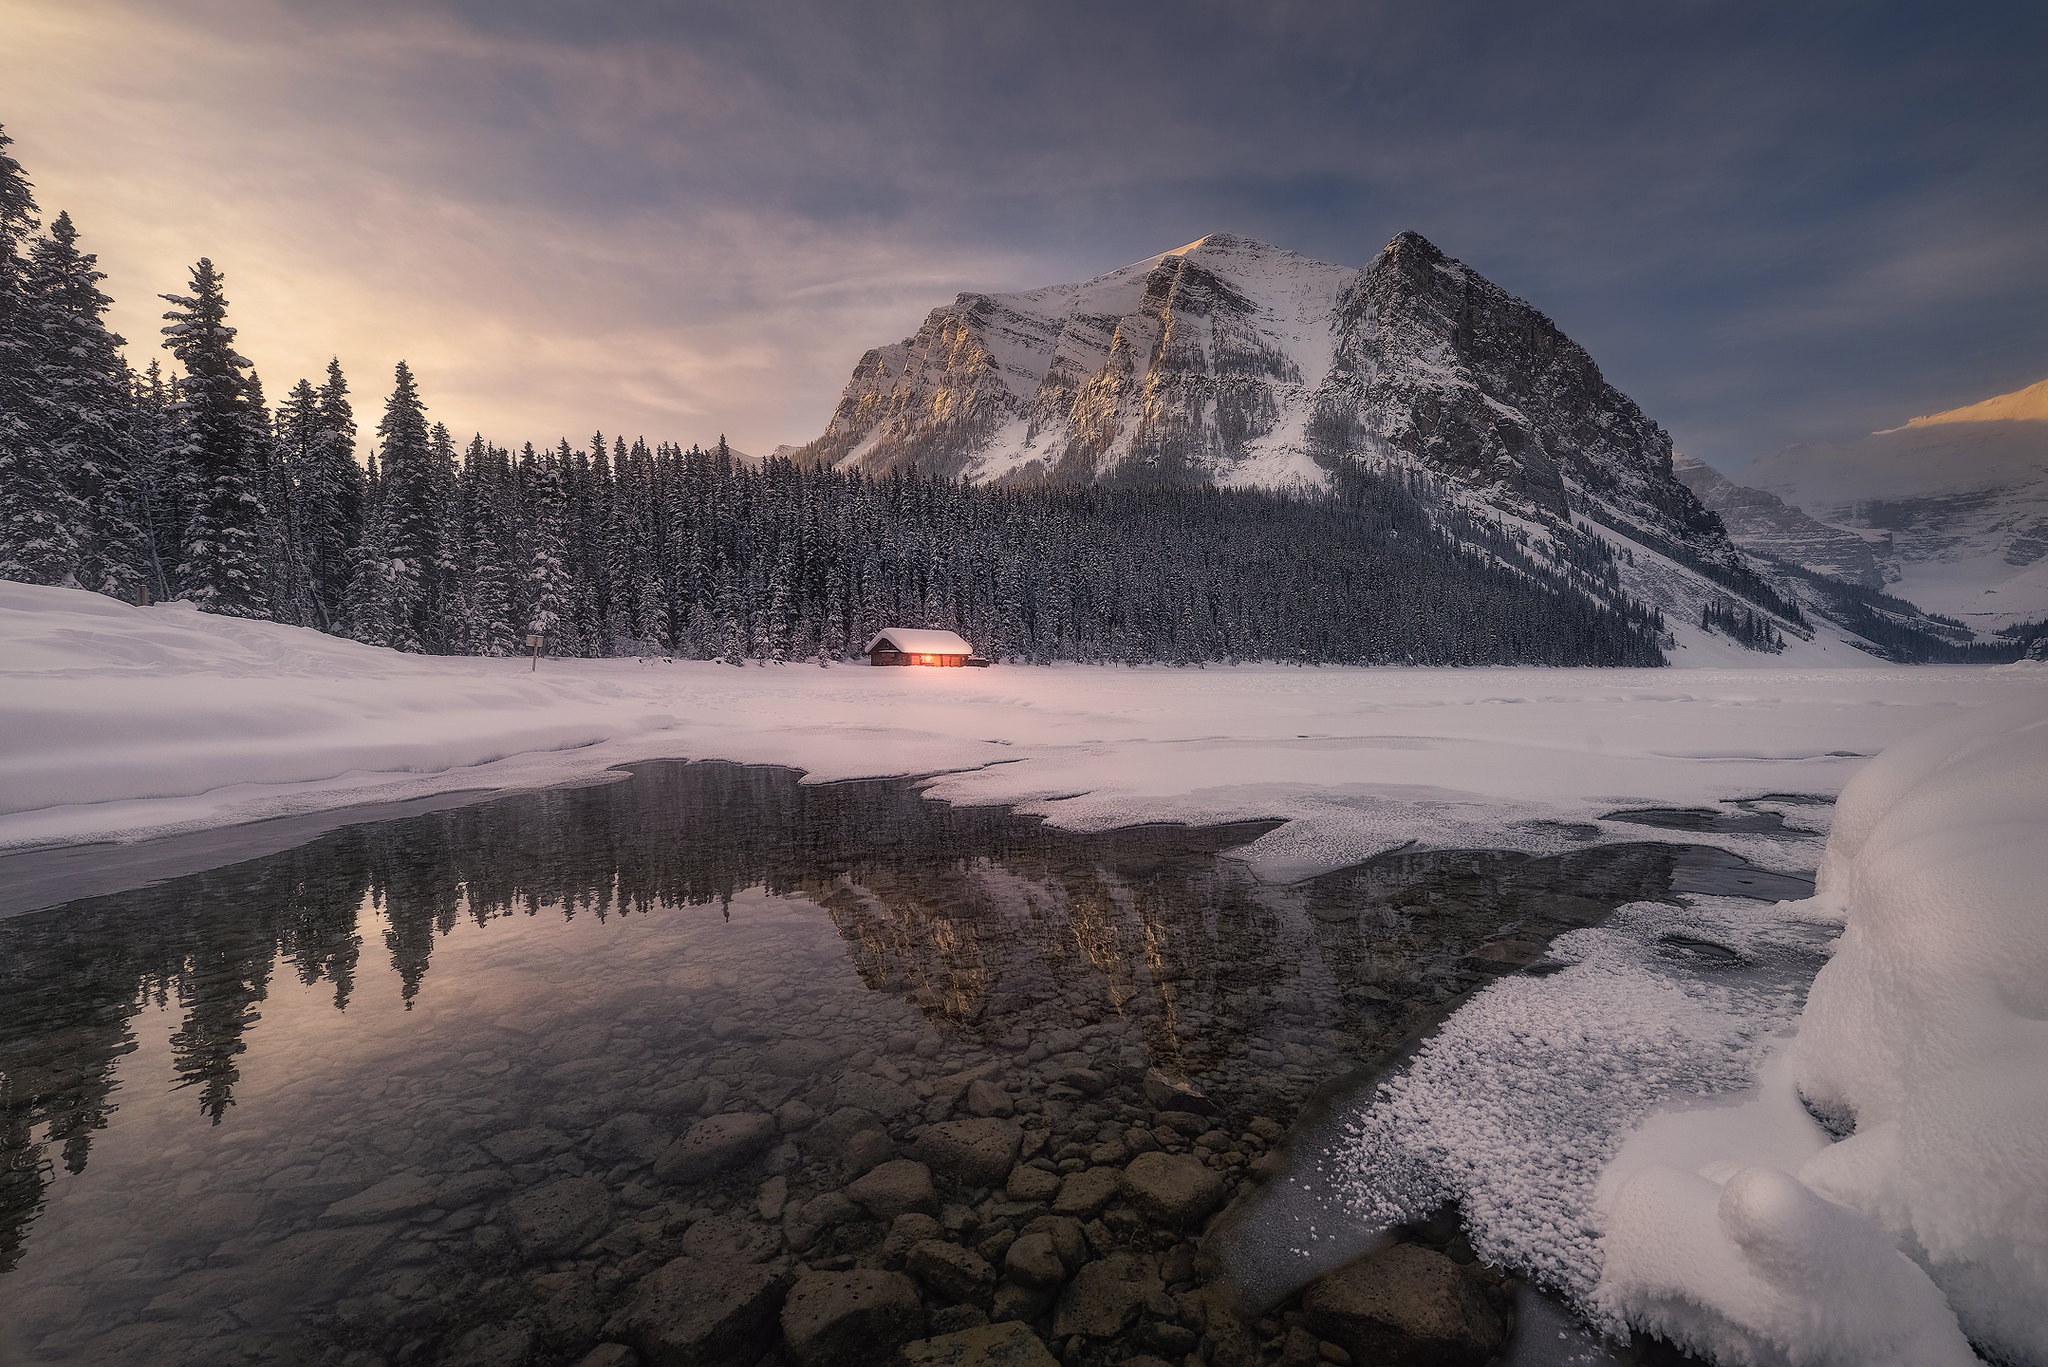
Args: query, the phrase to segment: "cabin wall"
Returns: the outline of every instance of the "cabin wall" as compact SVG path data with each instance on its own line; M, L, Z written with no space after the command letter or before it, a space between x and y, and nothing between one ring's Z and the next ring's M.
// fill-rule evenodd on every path
M964 655L939 655L926 658L896 651L879 646L870 656L870 665L883 666L962 667L966 665L968 657Z

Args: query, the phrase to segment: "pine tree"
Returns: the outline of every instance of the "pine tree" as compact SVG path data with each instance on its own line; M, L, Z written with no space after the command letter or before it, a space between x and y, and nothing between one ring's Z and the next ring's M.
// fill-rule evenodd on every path
M48 382L44 313L25 246L37 227L38 213L30 184L19 163L6 150L13 141L0 128L0 492L0 577L42 584L72 583L78 557L76 531L82 519L76 497L46 440L52 400Z
M288 421L288 445L292 452L299 532L314 608L323 629L338 633L346 628L343 606L363 531L365 472L354 456L357 431L345 379L337 358L330 360L324 384L306 400L300 393L312 389L306 381L294 393L294 406Z
M183 503L177 462L181 445L171 386L165 379L160 363L153 358L143 376L133 382L129 399L124 471L125 501L134 510L146 587L151 597L159 600L172 597Z
M396 624L386 643L412 651L423 650L433 628L429 619L426 589L439 555L440 522L436 502L435 454L415 380L407 364L400 360L395 369L394 386L377 429L381 483L378 512L385 565L377 570L388 590L400 596L389 605Z
M559 453L533 459L530 524L525 569L526 599L530 607L525 631L545 637L550 647L564 651L562 636L571 609L567 551L568 498L563 475L569 452L565 441Z
M261 539L267 598L274 621L297 626L318 626L305 565L290 464L280 432L283 424L270 414L259 375L251 371L246 388L250 459L262 493Z
M191 295L161 295L173 307L164 314L166 345L185 370L177 386L180 434L179 460L190 483L189 515L183 530L176 590L208 612L258 618L268 614L261 554L263 508L251 439L253 421L248 398L248 361L232 349L235 330L227 324L223 276L203 257L191 271Z
M131 600L143 581L134 511L123 495L128 399L131 376L119 350L124 340L107 329L102 318L111 301L97 286L104 277L93 255L79 250L77 232L67 214L61 212L31 251L25 280L37 334L32 362L39 372L40 410L33 419L34 439L62 488L62 517L73 531L77 552L73 578L82 586Z

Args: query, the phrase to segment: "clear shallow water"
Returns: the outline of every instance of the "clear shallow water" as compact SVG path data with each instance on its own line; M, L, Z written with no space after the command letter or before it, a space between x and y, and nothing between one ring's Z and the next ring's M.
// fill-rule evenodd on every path
M1278 1130L1323 1080L1387 1057L1467 990L1538 957L1547 939L1621 904L1759 874L1720 854L1664 845L1605 846L1547 859L1484 852L1392 855L1288 888L1263 887L1225 853L1269 827L1147 827L1082 837L997 809L947 808L896 782L801 787L789 770L661 763L610 785L526 795L326 833L302 847L148 888L0 921L0 1348L37 1362L571 1362L598 1341L639 1278L680 1253L850 1266L883 1258L884 1223L855 1214L818 1227L871 1141L908 1154L917 1125L958 1116L970 1081L994 1082L1024 1129L1023 1157L1067 1171L1117 1165L1146 1142L1195 1154L1239 1184ZM662 1176L665 1147L701 1115L773 1111L777 1132L761 1151L710 1177ZM982 1248L1044 1210L994 1189L941 1184L947 1235ZM1165 1256L1173 1238L1109 1210L1089 1225L1089 1241ZM1161 1082L1190 1085L1209 1100L1199 1125L1157 1109Z

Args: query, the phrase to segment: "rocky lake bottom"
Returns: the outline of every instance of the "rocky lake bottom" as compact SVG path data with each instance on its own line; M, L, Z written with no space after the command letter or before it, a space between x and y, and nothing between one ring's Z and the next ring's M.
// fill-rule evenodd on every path
M1067 833L1003 809L947 807L901 780L802 786L793 770L662 762L605 785L524 794L330 831L285 852L0 922L0 1363L248 1363L807 1367L1209 1363L1227 1367L1565 1361L1516 1353L1516 1322L1549 1313L1507 1274L1478 1262L1450 1216L1406 1228L1351 1269L1264 1305L1244 1299L1216 1247L1252 1195L1286 1178L1295 1123L1398 1053L1478 986L1540 964L1548 940L1627 904L1693 892L1793 898L1809 886L1702 845L1592 844L1556 856L1400 851L1291 886L1265 886L1228 853L1270 825ZM1659 836L1701 826L1651 815Z

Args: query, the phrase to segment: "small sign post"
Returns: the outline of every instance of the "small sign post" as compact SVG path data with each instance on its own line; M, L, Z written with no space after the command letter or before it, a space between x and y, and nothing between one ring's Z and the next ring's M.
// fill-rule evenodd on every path
M544 636L539 634L527 634L525 643L533 650L533 662L530 672L537 672L538 656L545 640Z

